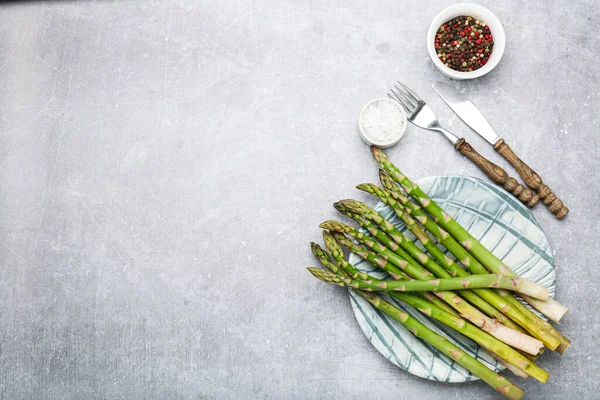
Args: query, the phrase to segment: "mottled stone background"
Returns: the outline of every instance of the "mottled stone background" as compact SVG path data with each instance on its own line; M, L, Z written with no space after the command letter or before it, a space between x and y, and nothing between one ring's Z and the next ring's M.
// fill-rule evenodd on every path
M303 267L314 263L307 242L321 238L317 224L336 215L330 203L347 196L372 201L354 189L355 184L376 179L377 168L356 132L357 113L367 100L383 94L398 78L410 83L437 111L442 121L504 167L508 164L449 111L429 86L434 80L445 80L428 59L424 37L431 18L452 1L122 1L2 2L0 14L0 397L8 399L177 398L240 399L338 399L371 397L381 399L489 398L495 395L484 383L451 385L422 381L392 366L368 342L355 322L345 290L327 286L310 277ZM567 220L559 222L541 205L534 210L555 251L559 300L572 308L560 328L574 343L565 355L545 354L540 363L553 374L548 384L522 382L532 399L597 399L598 356L599 226L600 5L594 0L575 2L479 1L494 11L506 27L507 43L504 59L489 76L470 82L454 82L482 109L501 135L539 172L572 210ZM441 136L411 128L389 155L413 178L446 173L484 175L452 150Z

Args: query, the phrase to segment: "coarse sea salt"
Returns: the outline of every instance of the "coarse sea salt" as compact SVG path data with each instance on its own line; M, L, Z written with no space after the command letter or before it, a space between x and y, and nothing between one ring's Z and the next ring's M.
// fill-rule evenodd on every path
M382 148L390 147L394 145L401 139L405 132L407 122L405 113L399 103L387 98L379 98L371 101L364 106L359 116L359 132L361 137L365 143Z

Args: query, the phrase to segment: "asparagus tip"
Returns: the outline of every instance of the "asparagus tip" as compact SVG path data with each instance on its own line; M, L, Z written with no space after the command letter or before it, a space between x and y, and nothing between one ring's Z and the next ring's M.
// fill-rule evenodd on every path
M345 211L345 207L339 202L337 202L333 204L333 206L336 210L340 212L344 212Z
M390 191L393 186L391 178L388 173L384 170L383 169L379 169L379 177L380 181L385 188L389 190Z
M384 155L384 152L380 149L374 145L371 145L370 148L370 150L372 154L375 158L379 157L383 152Z
M341 200L342 205L347 209L347 210L360 215L367 213L367 214L371 212L372 210L366 204L356 200L351 199Z
M362 191L368 192L370 189L370 184L366 183L363 183L358 185L357 184L356 188Z
M322 249L320 245L314 242L311 242L311 249L313 254L318 257L323 258L328 258L326 255L325 251Z
M307 267L307 270L314 276L318 279L322 279L319 277L321 276L321 272L325 272L324 271L318 268L311 267Z
M328 230L331 234L334 231L343 231L347 226L343 223L331 220L329 220L324 222L319 225L320 228Z
M335 221L329 220L327 221L325 221L320 224L319 225L320 228L330 230L330 228L331 224Z
M307 270L316 278L327 283L344 286L343 283L339 277L331 272L327 271L317 268L311 267L307 267Z
M351 209L354 208L359 208L359 204L363 204L353 199L343 199L345 200L340 200L340 202L339 203L346 207Z

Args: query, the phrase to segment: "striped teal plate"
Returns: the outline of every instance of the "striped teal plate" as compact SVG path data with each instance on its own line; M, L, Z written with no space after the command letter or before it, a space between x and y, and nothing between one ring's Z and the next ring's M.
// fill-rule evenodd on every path
M498 187L476 178L452 175L423 178L418 183L422 189L483 244L521 276L545 285L553 298L555 289L555 277L553 257L547 238L534 218L524 206L511 195ZM479 379L435 348L415 337L399 323L383 314L350 289L350 298L355 315L361 328L373 346L393 364L419 377L444 382L465 382ZM432 329L442 334L483 363L498 372L505 369L471 340L435 321L431 321L411 307L388 297L386 298ZM415 239L389 207L380 203L375 207L401 231L411 238ZM386 275L352 253L350 260L360 270L384 279Z

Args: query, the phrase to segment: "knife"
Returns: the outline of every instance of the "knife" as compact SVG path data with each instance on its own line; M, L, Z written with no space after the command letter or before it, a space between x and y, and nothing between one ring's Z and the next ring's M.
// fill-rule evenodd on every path
M498 136L485 117L477 107L467 98L455 88L447 84L440 82L436 82L431 85L437 93L444 101L459 117L464 122L473 130L493 146L494 150L504 157L518 172L528 186L537 192L544 204L548 206L550 211L554 214L556 218L560 219L567 215L569 210L563 203L551 190L548 186L544 184L540 176L517 156L504 140Z

